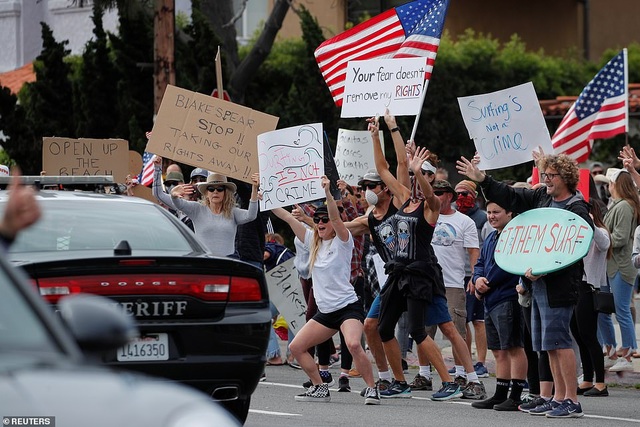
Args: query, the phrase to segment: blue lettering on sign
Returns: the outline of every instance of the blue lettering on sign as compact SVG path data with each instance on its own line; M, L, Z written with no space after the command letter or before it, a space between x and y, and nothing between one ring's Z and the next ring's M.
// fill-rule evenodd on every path
M512 135L509 134L505 135L498 135L490 140L487 138L481 138L479 146L481 155L489 161L499 155L506 154L515 151L526 151L528 147L528 144L524 143L522 135L520 132L516 132Z

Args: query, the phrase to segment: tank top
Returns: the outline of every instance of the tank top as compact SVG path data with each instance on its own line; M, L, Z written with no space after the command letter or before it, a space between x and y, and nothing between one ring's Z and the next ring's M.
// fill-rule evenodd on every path
M394 229L393 218L398 210L391 202L389 208L381 220L376 219L372 210L368 216L368 223L371 233L373 242L382 260L386 263L394 257L396 244L396 237Z
M407 200L396 213L393 218L394 229L396 233L396 241L395 260L408 262L419 261L432 261L434 257L434 253L431 244L434 231L434 227L427 222L424 217L424 199L414 211L409 213L404 211L411 201Z

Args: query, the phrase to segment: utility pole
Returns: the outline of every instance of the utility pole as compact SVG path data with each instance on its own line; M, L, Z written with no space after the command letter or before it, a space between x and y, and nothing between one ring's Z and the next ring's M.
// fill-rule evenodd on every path
M175 86L175 62L174 55L175 49L174 45L175 25L175 4L174 0L154 0L154 113L158 112L165 89L170 84Z

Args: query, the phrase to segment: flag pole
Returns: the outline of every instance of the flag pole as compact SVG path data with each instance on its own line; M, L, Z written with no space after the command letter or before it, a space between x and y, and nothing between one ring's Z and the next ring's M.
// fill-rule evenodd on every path
M628 61L627 48L623 48L624 75L625 80L624 84L625 94L625 142L626 146L629 146L628 138L629 128L629 108L628 101L629 103L628 88Z
M426 94L430 79L426 79L423 85L423 90L421 96L420 108L417 114L415 119L414 124L411 135L409 141L414 141L415 143L415 136L417 129L418 123L421 113L426 95Z

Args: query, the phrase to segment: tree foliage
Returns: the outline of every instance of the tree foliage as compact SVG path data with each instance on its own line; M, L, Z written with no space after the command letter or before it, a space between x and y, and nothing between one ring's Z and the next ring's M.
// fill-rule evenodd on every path
M94 39L88 43L82 56L71 58L65 48L66 42L56 42L49 28L43 25L43 51L35 63L37 82L25 86L18 99L5 88L0 88L0 126L9 139L3 144L10 156L28 173L39 173L42 136L120 137L129 140L131 148L142 152L146 143L145 133L153 125L153 4L148 1L140 2L101 0L93 4L118 3L120 17L119 35L106 34L102 28L100 7L94 9ZM207 94L215 87L214 59L217 47L222 45L226 88L230 90L235 102L280 117L279 128L321 121L333 147L339 128L366 129L365 119L341 119L312 54L324 38L316 19L302 6L296 10L303 32L302 38L273 41L289 7L288 0L278 0L264 28L248 46L239 49L235 41L232 1L194 0L192 20L176 40L176 76L178 86ZM547 56L544 51L531 52L516 35L504 45L491 37L469 31L455 39L446 33L443 37L416 133L416 142L436 152L451 173L459 156L473 156L474 148L466 130L457 103L457 97L486 93L532 81L540 99L552 99L561 95L577 95L594 75L618 50L607 51L598 63L587 62L573 52L561 57ZM625 141L624 135L609 140L596 142L591 158L611 165L616 164L617 151ZM629 45L629 82L640 81L640 45ZM531 164L491 172L500 178L524 179L530 172ZM414 122L414 117L398 117L398 123L405 139L409 138ZM561 117L546 119L551 134L558 125ZM387 152L389 162L394 165L393 151L388 143ZM628 137L633 147L640 145L636 137Z

